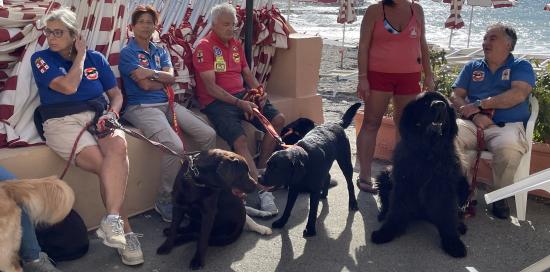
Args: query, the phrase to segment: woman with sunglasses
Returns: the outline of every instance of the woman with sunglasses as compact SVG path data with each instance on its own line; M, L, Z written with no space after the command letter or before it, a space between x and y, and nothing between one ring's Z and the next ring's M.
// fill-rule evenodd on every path
M105 128L105 122L110 119L117 119L122 105L123 98L113 73L106 59L101 53L86 49L86 43L79 34L75 13L63 8L52 12L44 18L46 25L43 32L50 48L34 53L31 58L33 73L38 89L41 104L35 115L35 123L45 139L48 146L60 156L86 171L94 173L99 177L101 194L107 213L100 222L100 226L96 232L104 244L117 249L124 264L133 265L143 263L143 255L136 235L132 232L126 217L121 215L129 169L126 142L123 132L119 130L112 131ZM74 149L75 139L84 131ZM85 130L89 123L93 129ZM104 92L110 100L105 99Z

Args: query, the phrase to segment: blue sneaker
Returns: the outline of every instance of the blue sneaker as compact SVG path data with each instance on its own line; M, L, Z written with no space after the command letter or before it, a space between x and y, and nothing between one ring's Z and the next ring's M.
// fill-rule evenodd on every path
M154 204L154 208L157 213L159 213L163 221L170 223L172 222L172 211L173 207L172 203L164 200L157 199Z

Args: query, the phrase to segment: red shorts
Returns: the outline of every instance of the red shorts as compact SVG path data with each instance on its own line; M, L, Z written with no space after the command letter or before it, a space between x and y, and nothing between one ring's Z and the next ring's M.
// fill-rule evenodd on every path
M371 71L368 71L367 77L369 82L370 89L373 90L387 92L391 92L395 95L413 95L417 94L421 92L420 82L421 78L421 72L411 73L387 73Z

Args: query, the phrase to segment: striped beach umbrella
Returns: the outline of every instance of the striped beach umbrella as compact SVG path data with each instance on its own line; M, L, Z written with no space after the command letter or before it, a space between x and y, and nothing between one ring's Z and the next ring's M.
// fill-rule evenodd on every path
M451 29L451 33L449 39L449 49L451 46L452 38L454 30L464 27L464 22L461 15L462 8L466 1L464 0L443 0L444 3L450 3L450 14L445 23L445 27ZM467 4L471 6L470 18L468 35L468 39L467 46L469 47L470 36L473 17L473 10L474 6L489 7L499 8L510 7L514 6L516 0L468 0Z
M339 10L337 18L337 22L343 25L342 38L341 47L339 51L340 55L340 68L343 68L343 60L345 52L345 40L346 24L354 23L357 19L356 10L357 4L357 0L339 0Z

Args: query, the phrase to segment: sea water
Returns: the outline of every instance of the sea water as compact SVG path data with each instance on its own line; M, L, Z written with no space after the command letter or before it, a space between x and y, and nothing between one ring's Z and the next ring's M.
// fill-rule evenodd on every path
M471 28L470 47L480 48L486 27L491 23L501 22L511 25L517 30L518 40L516 47L517 52L550 54L550 12L543 10L544 6L550 0L519 0L513 8L473 7L473 14ZM297 32L320 36L325 39L327 43L340 44L342 40L344 26L336 22L338 10L338 4L324 4L291 0L289 22ZM449 38L452 30L444 28L444 24L450 13L450 4L428 0L419 1L424 10L426 23L426 36L428 43L436 44L444 48L449 48ZM344 42L346 46L358 46L360 25L366 7L378 1L372 0L360 1L357 21L351 24L346 24ZM461 14L465 24L463 28L453 31L451 43L452 48L467 48L468 30L470 23L471 6L464 5ZM288 0L274 0L286 19L288 14Z

